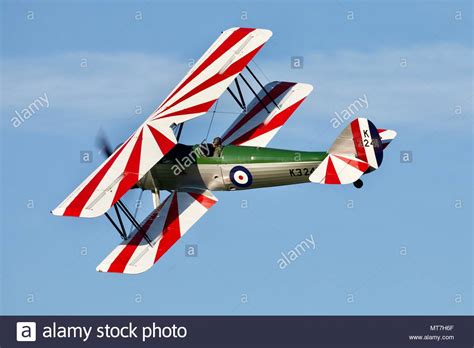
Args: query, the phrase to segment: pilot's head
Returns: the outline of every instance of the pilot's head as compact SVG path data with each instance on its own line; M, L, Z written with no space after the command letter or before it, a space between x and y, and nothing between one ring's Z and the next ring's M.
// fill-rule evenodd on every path
M222 145L222 139L219 137L215 137L213 141L213 146L215 147L221 145Z

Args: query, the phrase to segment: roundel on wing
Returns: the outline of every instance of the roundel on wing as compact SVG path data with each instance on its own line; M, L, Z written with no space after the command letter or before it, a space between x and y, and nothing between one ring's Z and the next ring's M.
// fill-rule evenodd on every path
M230 179L233 184L238 187L247 187L251 185L253 179L251 174L248 169L242 166L236 166L231 169L230 174Z

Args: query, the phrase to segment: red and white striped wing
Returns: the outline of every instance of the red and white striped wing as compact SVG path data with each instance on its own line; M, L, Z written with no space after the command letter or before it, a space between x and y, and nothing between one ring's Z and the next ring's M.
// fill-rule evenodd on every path
M221 35L178 85L152 115L150 119L167 118L172 123L178 124L203 113L207 112L212 105L222 94L231 83L270 38L272 34L270 30L247 28L233 28L224 31Z
M263 89L257 94L263 103L259 102L258 98L254 98L247 107L247 111L241 113L233 123L222 136L224 145L230 144L235 145L265 147L313 89L312 85L302 83L284 82L275 81L263 86L268 93L268 96ZM280 108L276 107L272 100L273 99Z
M348 184L357 181L365 172L369 168L369 164L352 156L339 154L329 154L320 164L308 179L312 182L323 184Z
M126 142L122 145L70 195L56 208L51 212L55 215L90 217L95 217L103 214L119 199L169 151L177 143L170 126L181 123L206 113L214 103L272 35L270 31L261 29L241 28L233 28L223 32L209 49L165 100Z
M142 226L142 231L134 231L129 238L114 249L97 267L97 271L102 272L127 273L130 274L142 273L152 267L208 210L211 207L217 202L217 198L209 191L203 192L174 192L143 221ZM151 240L151 245L144 239L144 231Z
M87 178L57 207L51 212L55 215L89 217L95 217L103 214L112 206L155 164L169 151L175 146L176 140L170 125L156 121L143 124L108 158Z

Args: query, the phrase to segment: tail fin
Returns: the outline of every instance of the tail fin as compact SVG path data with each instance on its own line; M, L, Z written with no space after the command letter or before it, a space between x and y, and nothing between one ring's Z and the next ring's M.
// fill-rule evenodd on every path
M346 184L355 182L365 173L379 168L383 159L383 150L396 135L396 131L384 130L378 130L372 122L364 118L357 118L351 122L351 124L345 128L328 150L328 155L325 159L311 175L309 179L313 182L324 184Z

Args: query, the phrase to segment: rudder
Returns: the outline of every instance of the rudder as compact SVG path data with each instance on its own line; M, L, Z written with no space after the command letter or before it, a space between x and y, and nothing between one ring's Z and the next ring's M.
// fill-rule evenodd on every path
M383 158L383 154L382 141L378 131L374 124L369 120L365 118L357 118L350 123L337 138L328 151L329 154L343 154L357 157L358 159L367 163L374 169L377 169L381 165Z

